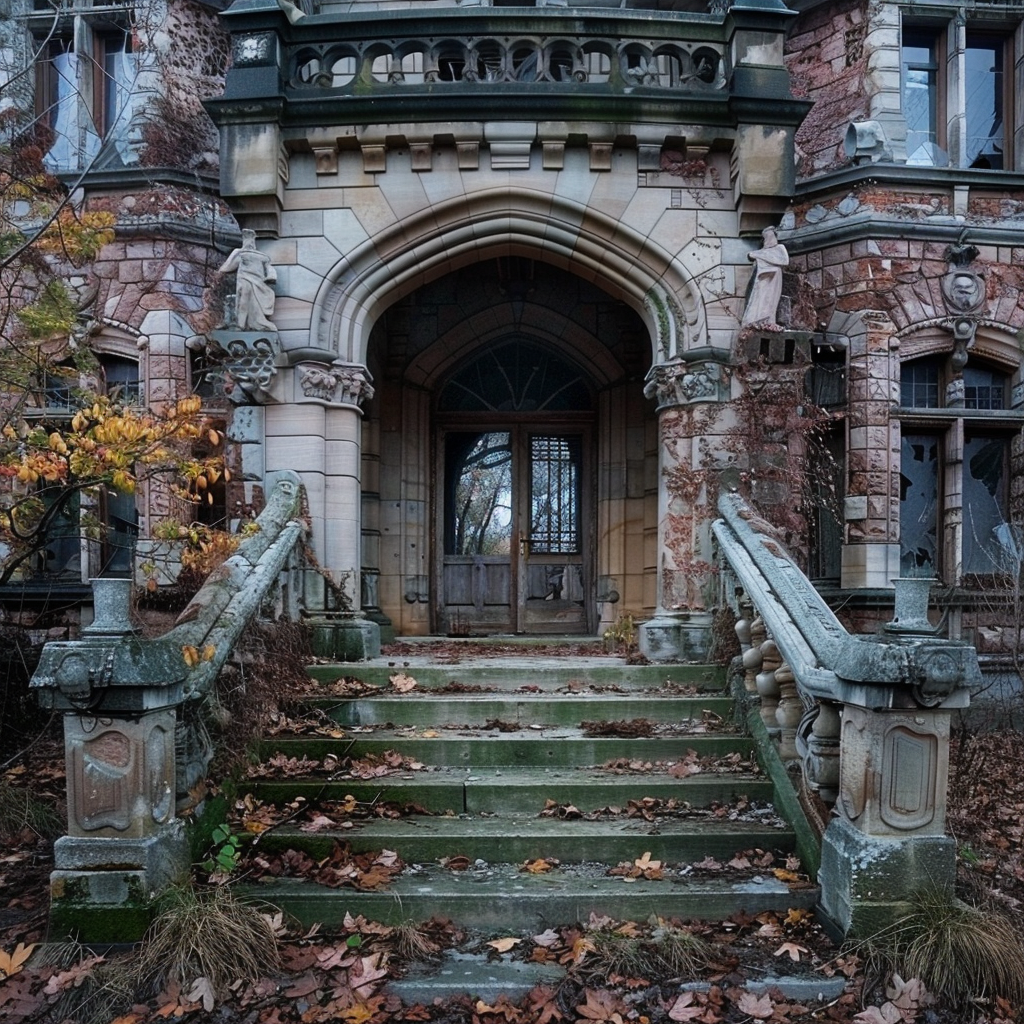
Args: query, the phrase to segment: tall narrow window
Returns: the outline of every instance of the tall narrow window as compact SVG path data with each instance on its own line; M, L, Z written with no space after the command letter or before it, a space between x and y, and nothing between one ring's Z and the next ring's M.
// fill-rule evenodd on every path
M943 147L945 143L940 114L942 97L942 87L938 58L942 33L934 29L904 27L902 36L901 63L902 106L907 125L907 163L916 165L941 166L948 162Z
M901 572L906 576L929 575L938 571L939 453L940 447L938 435L904 433L902 439L900 484Z
M981 436L965 437L963 461L963 521L964 527L963 572L984 575L1016 571L1015 559L1016 551L1012 536L1009 532L1008 487L1009 442L1006 437Z
M534 550L545 553L578 553L580 549L579 524L579 485L580 443L578 437L560 437L532 436L530 440L531 486L530 515L530 543Z
M93 105L95 126L99 135L103 138L116 126L127 106L135 75L130 33L120 30L113 32L97 33L94 40L94 58L96 67Z
M968 31L966 35L965 68L966 107L965 112L966 134L966 148L964 166L1003 169L1006 165L1004 158L1004 106L1005 96L1004 63L1006 44L1003 37Z

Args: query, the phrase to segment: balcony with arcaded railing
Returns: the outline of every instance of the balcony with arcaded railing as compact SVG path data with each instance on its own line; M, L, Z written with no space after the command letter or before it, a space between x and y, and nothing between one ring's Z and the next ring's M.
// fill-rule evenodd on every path
M239 100L285 101L281 119L290 123L329 123L325 117L357 125L485 118L653 120L728 125L750 118L734 104L756 103L762 120L783 124L802 116L803 105L793 103L781 54L781 38L792 15L780 0L752 0L718 13L590 7L494 7L476 6L367 10L370 4L347 5L347 10L308 14L286 1L283 9L268 0L238 0L223 16L232 34L232 61L223 98L210 102L211 109L228 119L243 112ZM758 47L756 61L743 70L737 53L754 52L736 44L740 36ZM770 38L778 42L779 61L766 60Z

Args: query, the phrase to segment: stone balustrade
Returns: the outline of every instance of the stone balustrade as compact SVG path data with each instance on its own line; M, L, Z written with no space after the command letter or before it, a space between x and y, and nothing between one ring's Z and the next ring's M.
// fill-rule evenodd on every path
M31 683L42 705L63 713L68 801L68 834L55 842L55 870L51 877L51 924L54 934L77 935L86 940L131 941L141 936L151 915L154 893L187 875L191 858L180 812L195 810L196 796L208 765L211 747L198 707L210 698L213 681L246 626L281 579L307 530L302 515L303 490L296 477L281 475L252 531L228 560L216 568L168 633L153 639L138 637L128 618L130 579L94 581L95 617L81 639L46 644ZM298 586L292 577L285 612L298 616Z
M736 632L741 642L745 689L760 696L760 715L783 760L800 762L806 786L830 807L832 815L822 839L820 879L823 909L844 933L867 934L891 921L914 890L933 887L953 889L956 844L944 833L951 715L969 704L969 690L982 681L975 650L969 645L937 637L920 605L928 581L899 582L895 617L880 636L851 636L780 544L774 532L737 494L725 494L719 501L720 519L713 525L727 597L739 615Z
M480 37L472 30L437 38L416 36L381 39L379 29L356 41L293 45L286 51L288 88L357 91L364 88L462 85L474 83L499 83L564 85L577 93L581 85L617 89L641 86L666 90L711 91L724 89L726 79L724 45L699 41L669 41L637 36L621 38L617 33L589 34L538 33L509 36L503 32Z

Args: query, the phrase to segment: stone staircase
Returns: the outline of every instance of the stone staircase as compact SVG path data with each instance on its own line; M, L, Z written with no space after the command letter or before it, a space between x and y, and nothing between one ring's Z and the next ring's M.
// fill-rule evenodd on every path
M664 917L711 919L815 905L817 888L779 869L796 848L795 830L774 811L772 778L758 763L752 738L735 723L722 669L704 666L627 666L620 659L511 657L437 665L412 661L363 666L318 666L310 670L324 691L290 712L317 721L315 734L282 732L263 743L265 774L248 782L249 805L290 809L291 816L260 834L253 853L267 860L297 850L320 862L341 842L355 856L388 849L406 866L381 889L329 888L298 878L261 878L258 894L305 924L331 927L349 914L392 924L444 916L473 931L539 930L603 915L619 920ZM307 821L318 807L331 822L310 832ZM304 758L315 765L309 773L297 774ZM387 805L394 817L367 813ZM361 811L347 820L344 805Z

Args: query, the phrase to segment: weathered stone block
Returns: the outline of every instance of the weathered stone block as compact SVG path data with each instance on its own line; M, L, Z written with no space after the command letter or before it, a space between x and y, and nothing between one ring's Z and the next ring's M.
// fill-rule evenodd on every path
M818 876L822 889L822 909L848 937L865 937L892 923L906 907L906 903L914 894L923 890L946 889L952 895L955 873L955 841L949 836L915 836L896 839L867 836L843 819L833 819L823 837L821 866Z

